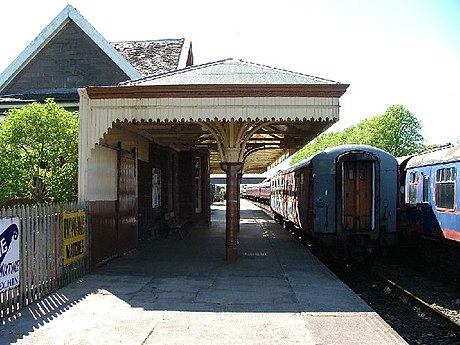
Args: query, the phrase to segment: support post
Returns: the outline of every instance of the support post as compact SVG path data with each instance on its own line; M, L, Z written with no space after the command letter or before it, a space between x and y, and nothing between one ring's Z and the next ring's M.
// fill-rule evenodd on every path
M237 248L238 244L239 220L239 205L238 174L242 167L242 163L232 163L221 163L221 167L226 173L226 181L227 185L226 196L226 243L225 241L226 249L226 261L236 261L238 256L238 252Z

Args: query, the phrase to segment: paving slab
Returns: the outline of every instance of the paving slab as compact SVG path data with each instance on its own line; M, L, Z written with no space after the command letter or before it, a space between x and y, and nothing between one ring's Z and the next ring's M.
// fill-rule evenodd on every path
M340 281L309 252L261 210L244 200L242 202L239 254L238 262L230 263L224 260L225 222L225 204L213 205L211 224L195 224L181 240L178 236L161 237L140 243L136 250L97 269L82 278L24 309L0 323L0 344L47 344L265 344L405 344L404 340L392 329L362 300Z

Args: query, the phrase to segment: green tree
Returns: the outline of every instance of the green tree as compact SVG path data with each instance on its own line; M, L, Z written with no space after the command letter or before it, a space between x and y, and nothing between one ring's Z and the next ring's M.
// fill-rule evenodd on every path
M319 136L310 143L306 145L297 152L293 157L290 164L294 164L298 162L319 152L331 147L347 143L349 138L354 135L355 127L350 127L341 132L336 132L324 133Z
M9 110L5 119L0 124L0 146L2 150L0 157L0 202L10 199L19 198L26 198L35 201L70 201L76 199L78 152L78 113L70 113L58 105L51 99L47 99L44 104L33 103L18 109Z
M424 149L424 139L421 133L421 123L415 116L402 105L393 105L388 108L383 115L373 117L362 121L356 126L351 126L340 132L323 133L296 153L291 160L291 165L330 147L345 144L365 144L380 148L392 154L397 157L420 152Z
M420 129L422 129L420 121L408 110L403 105L393 105L388 108L383 115L374 117L363 121L358 125L359 131L358 135L361 139L361 144L366 144L380 148L388 152L397 157L420 152L424 149L424 139Z

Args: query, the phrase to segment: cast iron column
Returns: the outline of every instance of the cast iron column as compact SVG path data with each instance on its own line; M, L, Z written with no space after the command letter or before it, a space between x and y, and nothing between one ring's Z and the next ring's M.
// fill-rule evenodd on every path
M226 243L225 241L226 249L226 261L236 261L238 254L237 248L238 244L239 218L239 205L238 174L242 167L242 163L231 163L227 162L221 164L222 169L226 172L226 182L227 186L226 195Z

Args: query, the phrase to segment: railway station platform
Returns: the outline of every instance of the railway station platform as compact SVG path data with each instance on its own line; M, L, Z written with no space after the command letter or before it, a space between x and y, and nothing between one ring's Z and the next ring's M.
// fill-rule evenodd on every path
M247 201L242 199L238 255L236 263L224 261L222 249L225 238L225 204L212 205L212 222L208 225L193 225L181 238L173 232L166 238L157 238L142 242L136 250L97 269L79 280L21 311L0 325L0 344L179 344L277 344L405 344L404 340L392 329L364 302L339 280L299 243L262 211Z

